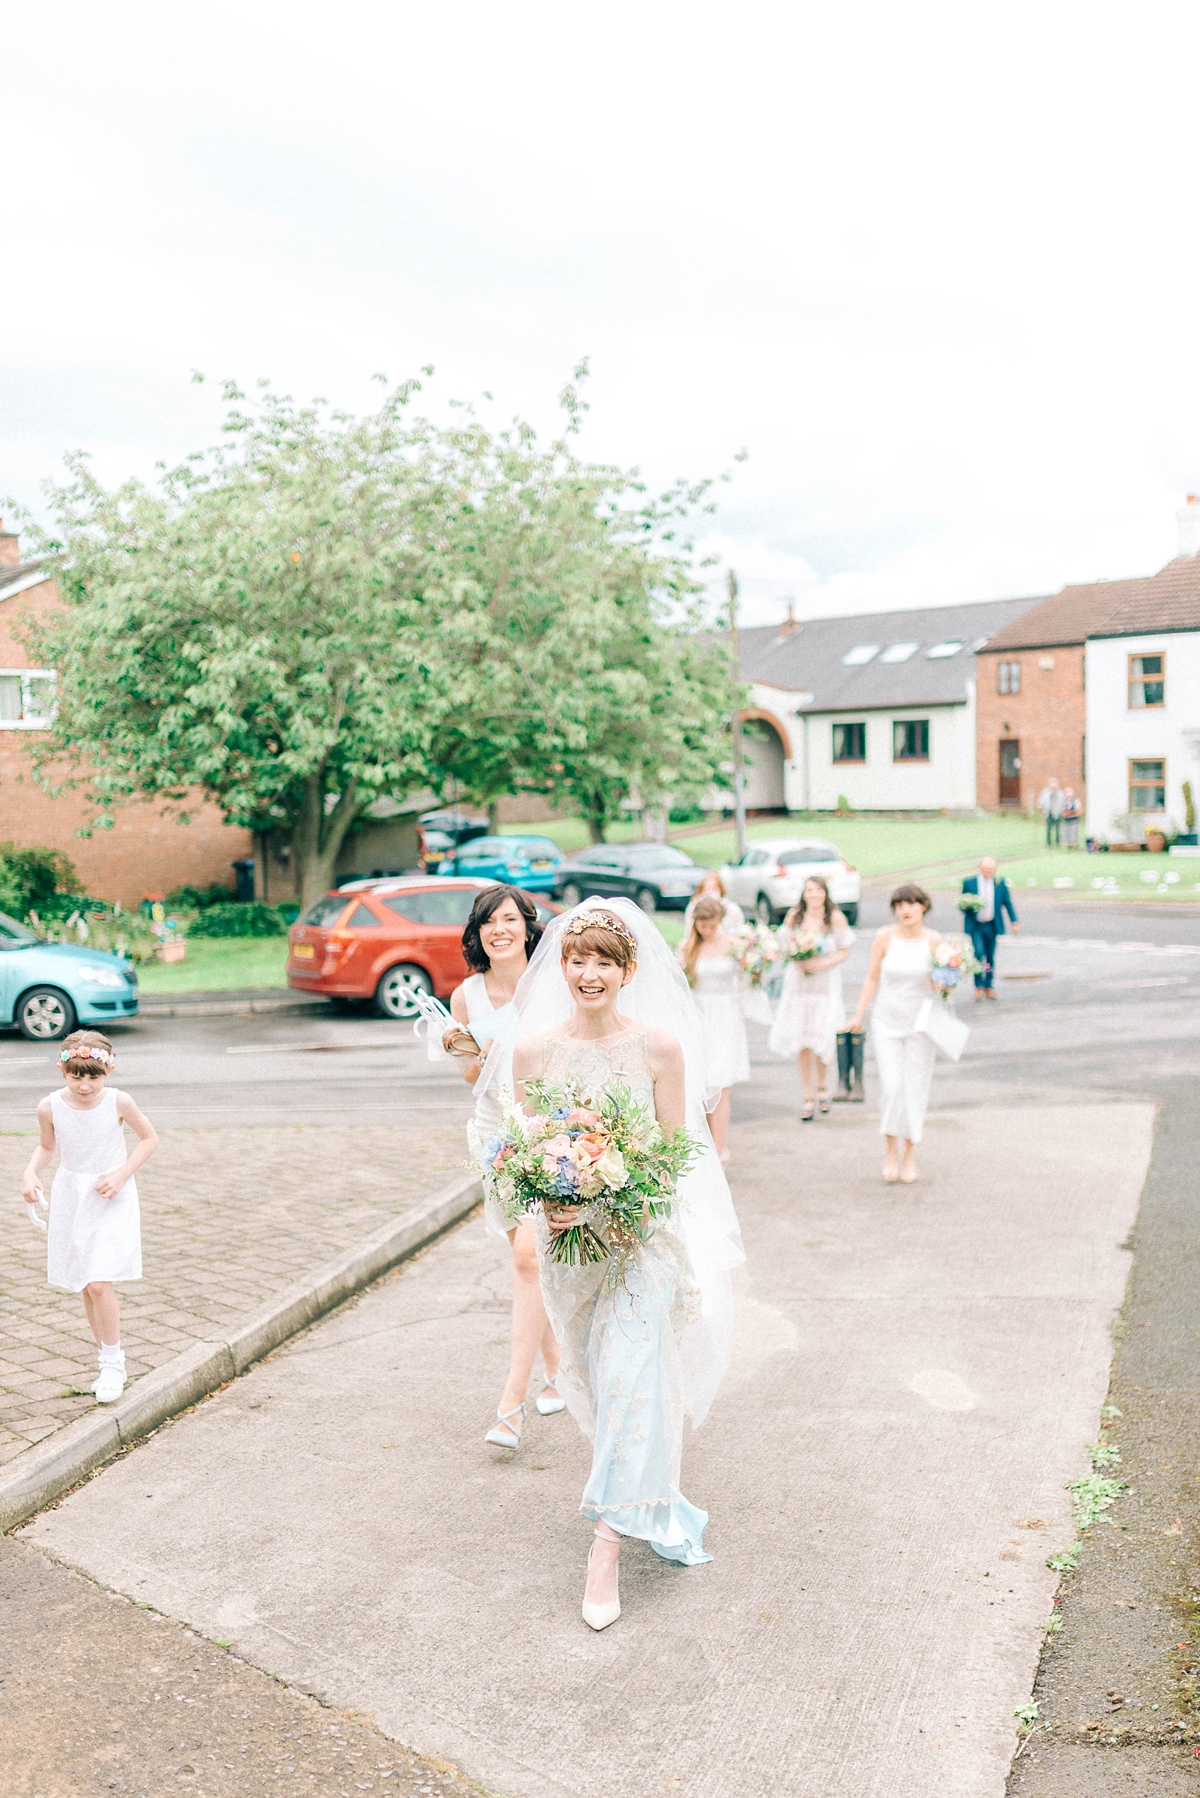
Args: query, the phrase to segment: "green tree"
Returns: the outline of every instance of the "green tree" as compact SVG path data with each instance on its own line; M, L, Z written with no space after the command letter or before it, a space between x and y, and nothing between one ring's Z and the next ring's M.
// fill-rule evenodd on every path
M409 792L426 774L431 723L450 700L452 676L438 652L447 505L433 433L423 420L406 420L411 384L391 393L378 413L360 420L297 407L267 391L253 410L238 410L242 395L228 387L227 444L165 473L156 490L135 481L107 492L78 457L66 484L53 490L64 607L36 631L32 645L40 661L59 670L59 705L55 730L35 754L45 785L84 784L97 808L96 827L111 824L114 806L133 796L160 796L181 805L196 786L217 802L227 819L288 841L303 904L330 886L339 848L351 824L379 795Z

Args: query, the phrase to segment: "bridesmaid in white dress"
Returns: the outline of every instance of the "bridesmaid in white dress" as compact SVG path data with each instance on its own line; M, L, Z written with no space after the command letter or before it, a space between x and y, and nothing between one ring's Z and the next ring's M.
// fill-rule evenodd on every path
M742 973L732 956L720 898L709 894L695 901L691 928L678 949L678 959L691 986L704 1029L704 1047L707 1076L712 1088L720 1090L720 1098L709 1114L709 1127L722 1164L728 1160L727 1144L730 1113L730 1087L750 1080L749 1050L742 1008Z
M803 962L790 961L785 969L782 999L767 1043L772 1052L785 1057L797 1056L805 1098L800 1121L812 1121L815 1106L825 1115L830 1109L827 1087L828 1070L837 1055L837 1033L845 1027L841 966L855 939L843 913L833 905L825 880L814 875L806 879L800 903L790 910L780 933L808 931L826 938L832 946L829 952Z
M703 876L684 912L683 927L685 937L691 929L697 903L701 898L714 897L720 902L726 932L741 928L746 920L741 908L727 896L724 882L718 870L710 869Z
M887 1142L883 1179L910 1183L916 1179L915 1145L921 1141L930 1096L936 1050L931 1040L914 1029L922 1003L935 992L931 977L932 953L941 935L923 926L932 901L920 886L905 884L895 890L890 901L897 924L878 930L873 944L870 965L849 1030L859 1031L868 1008L879 993L872 1017L871 1037L882 1093L880 1130Z
M513 1292L510 1368L494 1421L484 1439L498 1448L516 1449L520 1444L529 1379L540 1348L547 1378L535 1404L540 1415L551 1415L566 1409L555 1385L560 1353L542 1301L537 1255L532 1222L507 1228L489 1206L486 1221L490 1234L506 1234L512 1249ZM450 1010L457 1022L469 1025L481 1021L510 1003L540 934L534 903L523 891L504 885L486 888L476 901L463 934L463 957L475 971L451 995ZM500 1112L494 1100L482 1094L476 1109L476 1133L487 1138L499 1124ZM483 1054L459 1057L462 1076L473 1086L478 1081L483 1062Z

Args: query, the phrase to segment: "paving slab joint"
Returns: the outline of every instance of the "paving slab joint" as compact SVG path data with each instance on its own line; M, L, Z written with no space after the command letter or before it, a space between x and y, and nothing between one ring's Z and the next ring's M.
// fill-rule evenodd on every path
M198 1342L133 1383L117 1403L84 1415L19 1456L0 1480L0 1531L12 1530L105 1464L130 1444L247 1370L249 1366L433 1241L474 1209L482 1197L480 1177L468 1173L380 1228L314 1274L279 1293L268 1305L242 1322L224 1339Z

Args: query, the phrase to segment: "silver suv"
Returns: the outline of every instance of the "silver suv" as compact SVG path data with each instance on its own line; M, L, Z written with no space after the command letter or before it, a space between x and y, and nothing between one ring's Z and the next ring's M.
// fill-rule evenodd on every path
M800 899L806 877L815 874L826 881L832 899L852 926L857 922L861 891L861 877L830 842L816 839L785 837L758 840L749 846L739 862L720 869L729 896L749 915L756 915L762 923L777 924Z

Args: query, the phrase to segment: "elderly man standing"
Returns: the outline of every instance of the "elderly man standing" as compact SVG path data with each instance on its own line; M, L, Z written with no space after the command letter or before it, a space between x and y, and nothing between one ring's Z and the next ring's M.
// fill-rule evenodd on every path
M981 859L977 875L964 877L961 893L978 899L978 905L964 906L965 920L975 954L982 966L975 978L975 999L995 1000L994 987L995 951L997 937L1006 931L1005 913L1011 921L1012 930L1018 933L1020 927L1007 883L1003 878L997 878L997 863L992 857Z

